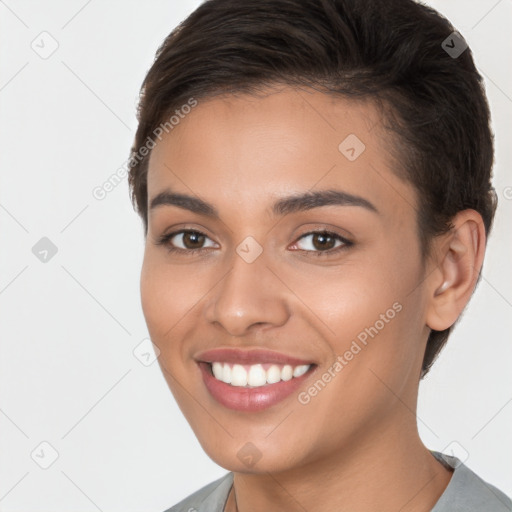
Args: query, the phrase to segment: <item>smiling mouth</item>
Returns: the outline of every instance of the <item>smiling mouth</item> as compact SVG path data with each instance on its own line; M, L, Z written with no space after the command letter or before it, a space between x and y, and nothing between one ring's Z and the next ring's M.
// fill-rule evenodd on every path
M258 347L236 347L220 346L203 352L195 353L194 358L199 368L206 389L214 400L226 408L247 413L259 412L281 403L298 391L312 376L318 368L318 362L314 362L310 356L301 357Z
M204 385L214 400L226 408L242 412L253 413L261 411L277 405L296 393L312 376L318 367L317 363L305 364L295 366L273 362L269 363L256 363L250 365L217 361L210 362L198 361L198 365L203 378ZM228 383L216 377L214 373L223 378L226 371L226 380L232 380ZM267 382L268 375L271 381Z
M216 362L207 362L209 373L217 380L234 387L255 388L264 387L284 381L284 382L301 377L317 366L314 364L295 365L270 363L240 364L216 361Z

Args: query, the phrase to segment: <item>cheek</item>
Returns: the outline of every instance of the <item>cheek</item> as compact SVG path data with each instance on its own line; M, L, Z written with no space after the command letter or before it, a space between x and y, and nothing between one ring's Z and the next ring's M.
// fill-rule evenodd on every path
M142 308L149 334L154 344L159 348L161 355L160 359L170 371L182 373L181 362L189 357L187 341L193 337L195 331L200 324L201 308L205 295L212 286L210 276L211 272L199 269L197 265L171 265L164 254L148 248L145 254L141 272L140 284L141 302Z
M141 302L144 315L149 328L160 335L168 331L179 319L184 317L200 296L200 290L195 279L190 279L190 270L183 266L173 266L168 264L162 255L151 249L146 249L141 272L140 284Z
M180 386L175 382L183 382L186 377L181 361L183 329L184 322L180 322L190 307L184 299L187 289L183 282L183 272L171 272L169 266L158 261L159 258L146 252L142 267L140 283L141 302L142 308L150 338L160 351L158 362L164 377L177 401L181 404L185 397L180 397Z
M180 317L185 314L186 298L189 288L183 285L183 273L172 272L169 266L164 264L157 255L152 254L147 249L142 267L140 283L141 303L147 326L153 341L162 350L166 348L164 342L172 333L173 326L177 324Z
M349 257L338 266L324 266L306 265L294 268L282 267L280 273L304 307L302 308L319 325L328 338L343 340L351 339L366 327L374 324L397 301L403 299L408 270L402 267L400 278L396 276L393 260L384 257L374 260L363 254L356 254Z
M356 290L345 303L343 312L334 328L337 334L334 349L347 361L344 372L344 388L358 403L394 400L393 392L399 394L416 378L423 355L422 307L421 291L418 285L418 270L416 262L411 260L409 266L403 261L397 261L397 265L384 265L376 266L377 272L369 267L366 276L353 284Z
M301 308L305 315L309 316L330 345L329 351L339 355L346 354L350 367L357 366L357 360L367 368L371 366L387 371L396 365L406 365L414 364L419 345L413 341L418 335L422 307L418 285L419 281L419 262L407 252L396 249L398 245L390 244L373 253L356 254L338 267L325 268L310 266L308 271L287 269L284 279L305 306ZM411 293L416 287L417 293Z
M158 278L158 268L148 255L146 251L142 268L140 282L141 303L144 316L149 330L151 334L157 332L159 323L161 322L164 316L165 306L165 297L162 293L164 288L168 284Z

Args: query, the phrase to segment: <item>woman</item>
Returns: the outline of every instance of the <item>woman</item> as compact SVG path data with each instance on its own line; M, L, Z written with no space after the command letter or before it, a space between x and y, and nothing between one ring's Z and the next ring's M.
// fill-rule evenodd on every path
M419 382L426 375L472 295L479 278L497 201L491 180L493 149L487 101L469 47L440 14L411 0L207 0L163 42L143 84L139 110L139 125L131 157L130 183L134 203L144 222L146 245L141 278L142 305L151 338L160 351L159 364L173 394L206 453L230 473L177 504L171 511L395 511L512 510L511 500L452 456L427 450L419 437L415 415Z

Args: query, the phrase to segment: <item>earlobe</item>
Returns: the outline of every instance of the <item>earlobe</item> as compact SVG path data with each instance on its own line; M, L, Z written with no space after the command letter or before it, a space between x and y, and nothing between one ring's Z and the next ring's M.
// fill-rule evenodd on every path
M482 266L486 241L484 224L481 215L473 210L464 210L456 215L452 222L453 226L452 230L435 241L436 245L436 267L429 275L427 290L429 295L426 322L431 329L439 331L445 330L455 323L470 299L477 281Z

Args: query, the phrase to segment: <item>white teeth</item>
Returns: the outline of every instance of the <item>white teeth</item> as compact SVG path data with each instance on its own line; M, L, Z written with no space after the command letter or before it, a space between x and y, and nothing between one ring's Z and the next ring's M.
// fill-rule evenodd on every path
M281 379L281 370L278 366L274 365L272 365L267 371L267 383L271 384L279 382Z
M232 367L231 378L231 385L236 386L247 386L247 373L244 367L240 365L236 364Z
M266 372L261 363L248 366L250 367L248 372L243 365L235 364L231 367L228 363L214 362L212 365L212 371L215 378L221 381L236 387L259 387L268 384L273 384L282 380L287 381L295 377L299 377L305 374L309 369L311 365L302 365L294 367L290 365L285 365L281 367L277 365L271 365Z
M225 364L224 366L223 364L223 371L221 380L226 383L231 383L231 368L230 366ZM223 363L218 363L221 364Z
M295 368L293 372L293 377L299 377L306 373L308 370L310 366L311 365L302 365L295 367Z
M215 377L219 380L223 380L223 367L226 366L219 362L214 362L212 365L212 371Z
M282 370L281 373L281 379L285 381L287 381L293 378L293 370L292 366L288 365L285 365Z
M258 386L262 386L266 384L266 372L260 364L252 365L249 370L247 381L248 385L253 387Z

